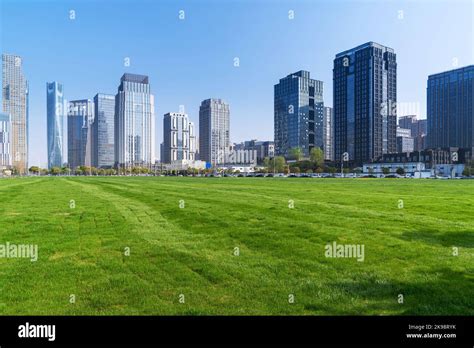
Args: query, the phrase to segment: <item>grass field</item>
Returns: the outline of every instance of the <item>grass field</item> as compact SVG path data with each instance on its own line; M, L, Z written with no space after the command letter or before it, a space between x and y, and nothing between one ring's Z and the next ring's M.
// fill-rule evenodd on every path
M474 314L474 180L328 179L119 177L47 178L0 179L0 243L37 244L39 253L37 262L19 258L0 258L0 314L21 315L278 315L409 315ZM365 256L363 263L351 258L325 258L325 244L364 244ZM72 293L76 303L70 303Z

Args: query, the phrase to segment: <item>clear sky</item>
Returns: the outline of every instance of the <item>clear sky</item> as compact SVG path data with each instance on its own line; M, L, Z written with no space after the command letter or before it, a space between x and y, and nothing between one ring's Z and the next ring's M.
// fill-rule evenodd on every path
M128 72L149 75L152 92L155 96L157 155L162 138L162 117L166 112L179 111L179 104L183 106L197 126L200 101L211 97L224 99L231 105L231 141L238 142L250 139L273 140L273 86L282 77L302 69L310 71L311 77L324 81L324 102L332 107L332 68L335 54L371 40L396 49L398 68L398 101L416 111L418 105L421 119L426 117L426 83L428 75L474 63L474 4L473 0L413 1L222 0L116 0L44 1L0 0L0 49L2 53L18 54L23 57L25 73L30 85L30 165L46 165L46 82L56 80L64 84L65 97L69 100L91 98L98 92L115 94L122 74ZM70 10L75 11L75 19L70 19ZM184 11L185 18L180 20L180 10ZM127 57L131 66L123 66ZM233 66L237 56L240 66ZM294 19L290 18L289 11L294 11Z

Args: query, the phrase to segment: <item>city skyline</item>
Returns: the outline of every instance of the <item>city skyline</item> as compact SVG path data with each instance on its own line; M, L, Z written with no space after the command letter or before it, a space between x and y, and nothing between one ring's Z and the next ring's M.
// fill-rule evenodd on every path
M178 5L167 1L154 4L140 1L131 6L126 2L119 2L113 7L105 3L53 2L46 6L32 2L15 2L5 1L2 10L2 51L23 56L25 73L30 83L30 121L34 136L30 134L30 165L47 163L46 142L46 102L44 98L44 83L53 80L61 81L65 87L65 97L69 100L91 98L98 92L115 93L115 80L125 72L148 74L157 99L156 116L184 105L191 120L197 120L200 100L211 97L225 99L232 106L232 143L254 138L273 139L273 83L292 71L309 70L313 78L323 81L326 91L332 90L332 61L336 53L368 41L381 42L397 51L398 77L398 102L419 104L419 118L426 118L426 79L428 75L471 64L474 55L472 49L471 6L469 2L438 2L427 7L417 3L383 3L345 2L344 6L323 1L303 2L283 2L271 5L264 1L251 4L244 2L208 7L186 2ZM308 39L319 44L301 54L294 54L300 44ZM122 29L114 25L124 12L131 13L129 26ZM58 29L55 37L50 37L42 23L46 17ZM458 23L456 29L433 30L429 24L435 21L441 29L444 23ZM318 23L318 31L309 31L316 13L326 14ZM161 122L157 121L155 152L162 141ZM386 18L386 23L376 31L371 30L379 14ZM226 23L212 24L210 18L226 16ZM148 20L159 21L159 29L142 25ZM15 18L19 18L20 12L27 26L17 27ZM219 43L219 49L202 50L212 42ZM332 96L325 93L324 104L332 107ZM32 40L43 33L46 41L39 43ZM86 47L94 48L95 55L85 55ZM256 125L250 130L246 126L251 120ZM433 34L440 44L431 45ZM70 10L75 11L75 19L70 19ZM180 10L185 10L184 19L180 19ZM66 42L75 42L72 50ZM123 40L127 45L116 45ZM333 24L336 19L338 24L336 29ZM21 3L29 6L14 6ZM292 20L289 11L294 11ZM108 41L101 40L103 34ZM101 35L94 35L100 29ZM168 55L161 52L174 52Z

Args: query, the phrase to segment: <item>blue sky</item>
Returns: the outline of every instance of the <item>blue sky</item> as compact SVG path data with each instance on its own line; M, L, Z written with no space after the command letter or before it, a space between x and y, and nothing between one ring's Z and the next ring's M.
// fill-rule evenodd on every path
M162 138L162 115L179 109L181 104L197 125L200 101L211 97L222 98L231 105L231 140L237 142L254 138L265 140L273 140L273 86L282 77L302 69L311 71L311 77L324 81L324 103L332 107L332 68L335 54L369 41L374 41L396 49L398 67L398 101L412 106L419 105L421 119L426 117L426 81L429 74L467 65L474 64L474 3L468 0L430 1L401 1L231 0L145 1L141 0L45 1L0 0L0 48L2 53L18 54L23 57L25 72L30 85L30 165L46 165L46 82L56 80L64 84L65 95L68 100L91 98L98 92L115 94L122 74L128 72L150 75L151 90L155 96L155 111L157 119L157 154ZM185 10L185 20L179 20L179 10ZM239 57L240 67L234 67L234 57ZM130 68L123 65L127 56L130 60ZM71 9L77 17L72 21L69 17ZM294 11L294 19L289 19L289 10Z

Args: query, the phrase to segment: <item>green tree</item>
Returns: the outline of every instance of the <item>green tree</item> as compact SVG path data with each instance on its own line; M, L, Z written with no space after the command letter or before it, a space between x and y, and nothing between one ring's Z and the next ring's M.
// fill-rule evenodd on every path
M54 166L56 167L52 167L51 170L51 175L57 176L58 175L61 173L61 168Z
M396 169L396 173L399 175L403 175L405 174L405 170L401 167L399 167Z
M310 156L310 160L314 163L316 167L320 167L323 166L324 162L324 154L323 150L319 147L315 147L311 149Z
M390 173L390 169L387 167L382 167L382 172L384 175L388 175Z
M29 168L29 172L33 174L38 174L40 172L40 168L37 166L32 166Z
M291 172L296 174L300 173L300 168L296 166L292 167L290 169Z
M298 161L300 161L303 155L303 151L302 150L300 147L293 147L295 148L291 148L289 152L290 154L291 159Z

